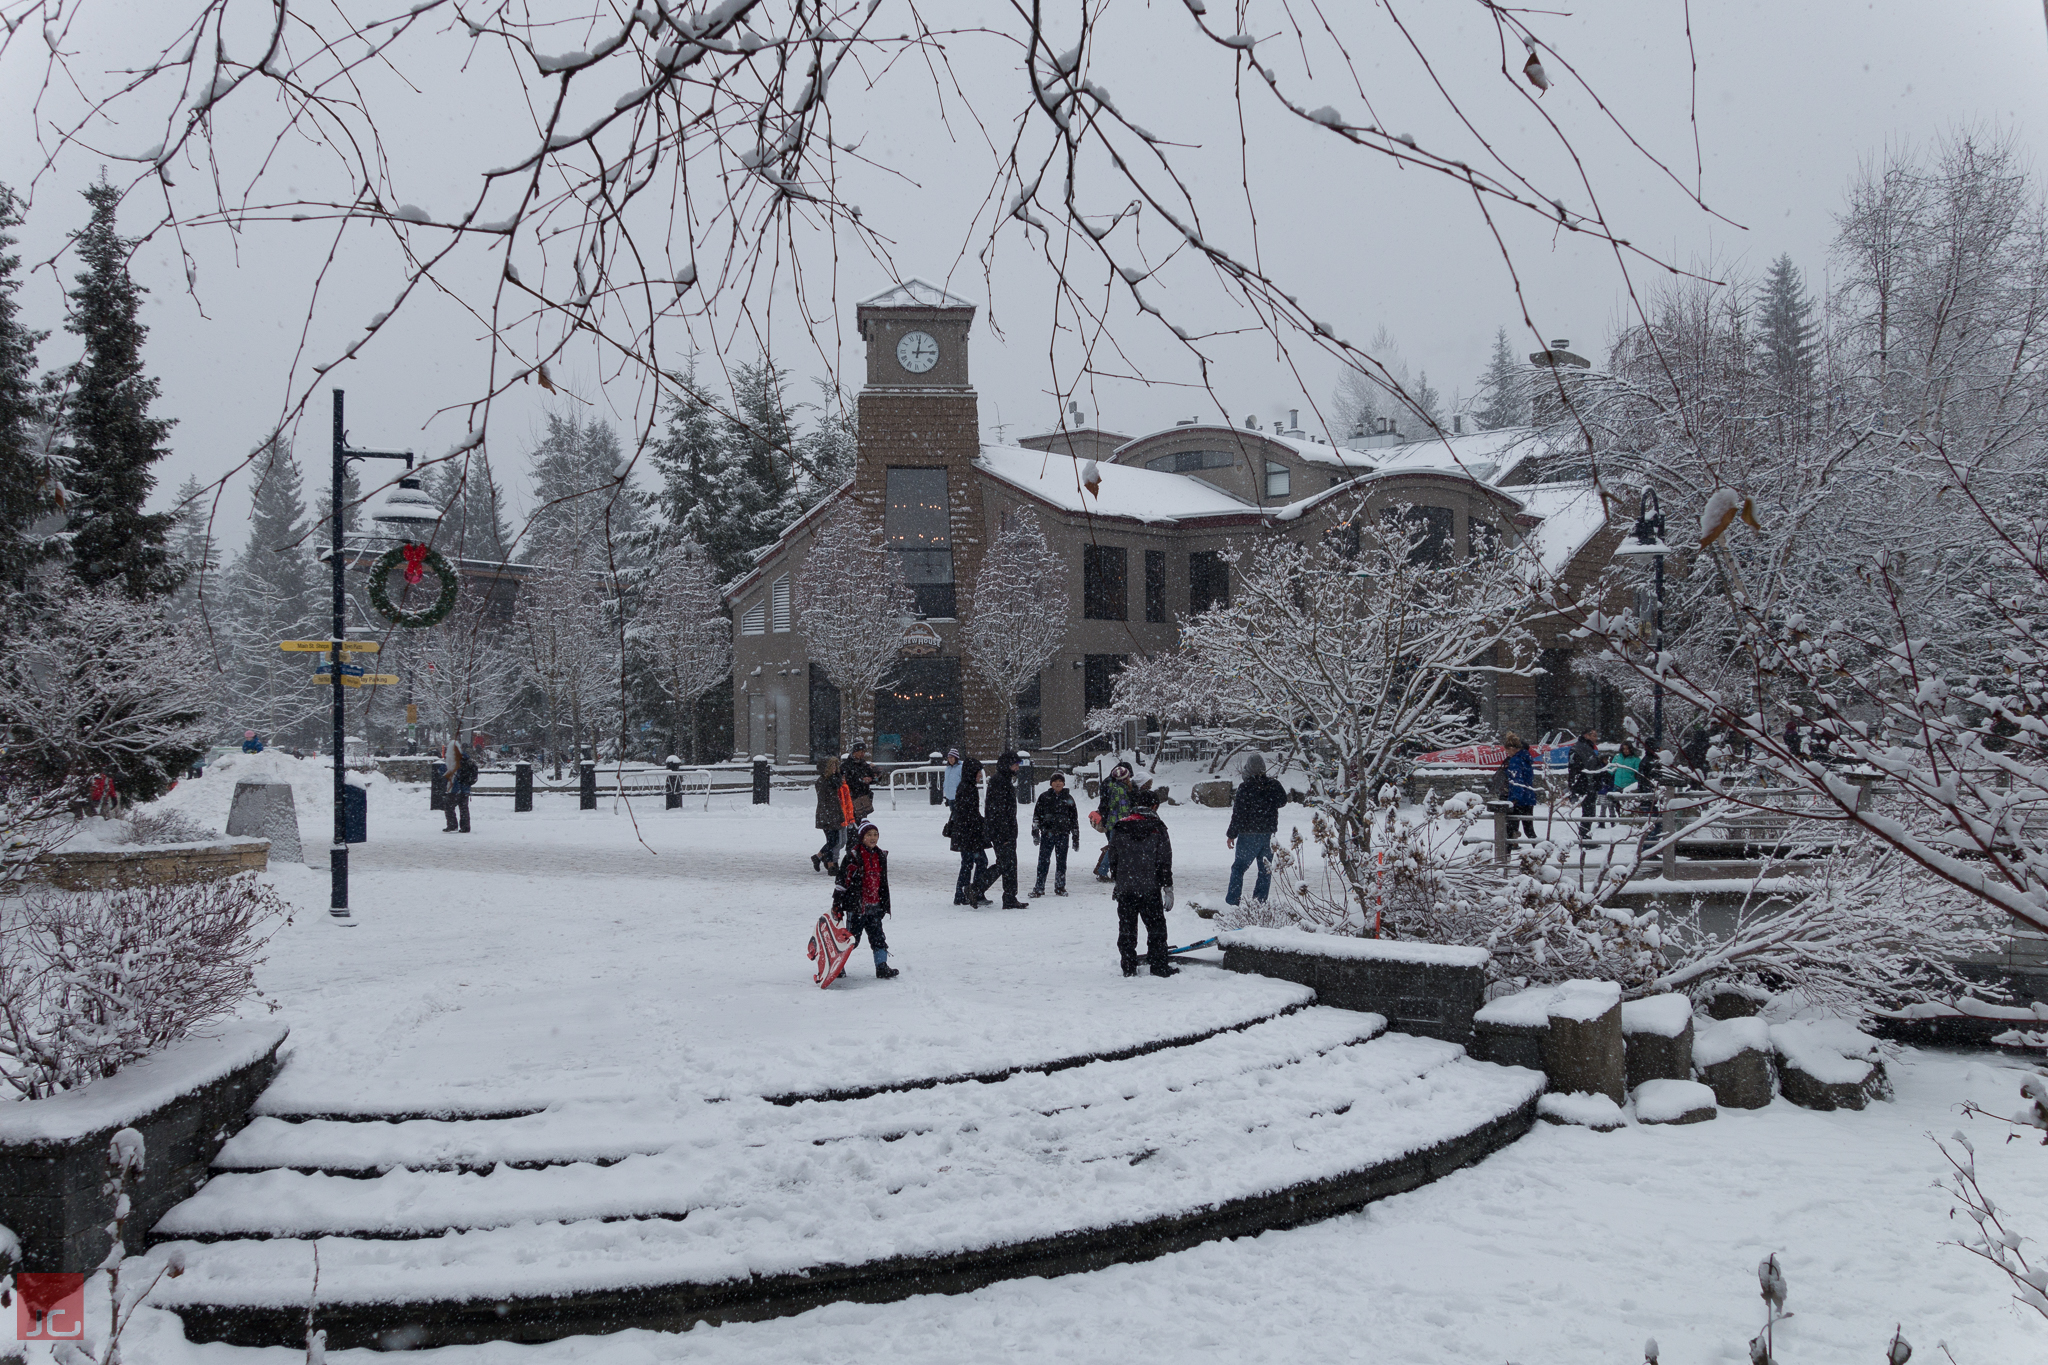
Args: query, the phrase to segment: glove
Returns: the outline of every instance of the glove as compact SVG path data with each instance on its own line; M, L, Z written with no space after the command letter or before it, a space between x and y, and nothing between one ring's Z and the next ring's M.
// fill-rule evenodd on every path
M1170 910L1174 907L1174 897L1173 888L1170 884L1161 887L1161 894L1163 909Z
M1078 828L1072 833L1072 843L1073 851L1079 852L1081 844Z

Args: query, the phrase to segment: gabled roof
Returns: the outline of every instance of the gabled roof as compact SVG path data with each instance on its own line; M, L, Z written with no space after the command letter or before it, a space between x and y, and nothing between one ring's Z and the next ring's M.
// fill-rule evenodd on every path
M1170 437L1176 441L1197 436L1211 437L1219 442L1227 440L1238 446L1260 442L1276 445L1294 453L1306 461L1364 473L1376 467L1376 461L1368 453L1301 438L1286 437L1269 430L1241 429L1224 423L1191 423L1154 431L1127 441L1115 451L1117 460L1123 460L1139 446Z
M1375 449L1370 453L1377 467L1387 470L1455 470L1490 483L1497 483L1525 459L1533 458L1547 451L1547 443L1531 427L1517 426L1462 434L1434 436L1427 439Z
M1098 491L1089 494L1081 485L1080 469L1085 462L1062 452L1048 452L1013 446L984 444L975 468L1062 511L1170 525L1187 519L1256 516L1261 510L1197 478L1096 460Z
M918 278L912 278L859 302L856 306L881 308L900 307L951 308L971 309L976 305L953 295L936 285Z
M1520 486L1513 491L1529 512L1542 518L1541 523L1527 533L1545 573L1552 576L1562 573L1574 558L1601 532L1608 528L1608 513L1598 490L1588 482Z

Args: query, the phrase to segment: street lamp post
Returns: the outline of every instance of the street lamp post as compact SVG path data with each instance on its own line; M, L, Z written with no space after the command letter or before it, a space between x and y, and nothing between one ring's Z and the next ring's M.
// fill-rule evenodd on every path
M348 860L346 818L344 670L345 655L344 504L348 461L364 459L403 459L410 470L414 453L354 449L347 447L344 420L344 390L332 390L333 406L331 508L332 635L330 649L334 825L330 861L331 883L330 917L344 925L353 925L348 898Z
M1631 541L1626 541L1615 550L1616 555L1651 557L1653 564L1652 650L1659 660L1663 650L1664 561L1669 548L1663 541L1665 525L1655 490L1646 486L1639 496L1639 513ZM1645 782L1654 776L1660 761L1664 729L1663 690L1660 671L1653 679L1653 725L1650 746L1644 760Z

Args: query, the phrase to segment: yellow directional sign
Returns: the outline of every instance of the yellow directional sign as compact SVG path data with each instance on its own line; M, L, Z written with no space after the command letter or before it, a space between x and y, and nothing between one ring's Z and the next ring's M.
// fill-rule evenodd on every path
M364 685L389 685L401 683L402 679L399 675L377 674L366 674L359 681Z
M359 677L344 674L340 681L344 687L356 688L368 685L384 685L397 684L403 680L397 675L367 675ZM313 675L313 681L322 686L331 686L333 681L331 673L321 672Z
M332 652L332 640L289 640L280 642L280 648L287 652ZM344 640L341 647L344 653L368 652L372 653L381 652L381 643L377 641L361 640Z

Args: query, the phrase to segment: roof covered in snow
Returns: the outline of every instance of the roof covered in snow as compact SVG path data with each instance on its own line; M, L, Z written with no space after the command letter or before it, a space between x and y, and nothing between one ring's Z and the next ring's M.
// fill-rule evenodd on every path
M1064 511L1132 519L1146 523L1169 524L1188 519L1259 514L1257 508L1199 479L1132 466L1098 462L1099 488L1093 495L1082 488L1081 469L1087 462L1059 452L1046 452L1014 446L983 444L976 467L1003 482Z
M1156 441L1162 437L1186 438L1209 435L1218 440L1267 442L1290 450L1306 461L1366 472L1376 467L1376 461L1366 452L1335 446L1306 437L1285 436L1270 430L1243 429L1221 423L1190 423L1154 431L1127 441L1116 450L1117 458L1124 459L1137 445Z
M1533 545L1546 575L1560 573L1594 536L1607 527L1607 515L1598 491L1586 482L1529 485L1512 490L1529 513L1543 520L1526 534L1527 543Z
M859 302L857 307L877 307L974 308L974 303L951 294L939 286L918 278L912 278Z
M1463 434L1434 436L1428 439L1378 448L1367 453L1377 468L1388 470L1417 470L1430 469L1462 472L1481 481L1497 483L1522 462L1541 453L1546 446L1531 427L1519 426Z

